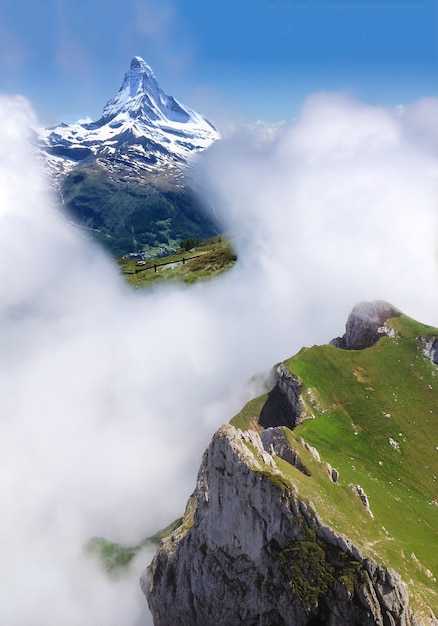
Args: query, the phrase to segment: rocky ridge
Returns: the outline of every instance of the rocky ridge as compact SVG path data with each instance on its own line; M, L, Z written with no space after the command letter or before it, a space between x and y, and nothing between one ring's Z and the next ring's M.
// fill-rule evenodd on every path
M255 626L330 624L354 624L358 626L411 626L420 624L410 612L407 588L395 571L380 567L370 559L366 559L348 539L339 535L321 522L311 502L301 502L294 490L282 482L281 474L275 468L274 460L255 431L244 432L226 424L215 435L203 458L195 492L191 498L182 525L162 543L150 567L142 576L141 585L153 614L155 626L169 626L176 623L182 626L236 625Z
M368 496L361 485L345 481L344 487L339 487L340 473L321 457L318 451L301 437L293 437L291 432L307 415L301 381L283 363L276 367L276 383L271 374L268 394L257 419L249 418L247 429L228 424L218 430L203 457L195 490L189 501L182 524L162 542L150 566L142 575L141 584L157 626L183 625L204 626L262 625L269 626L353 625L358 626L438 626L438 621L430 611L411 611L408 588L394 569L380 565L368 554L370 543L359 540L360 548L345 534L335 530L320 514L320 496L315 500L317 507L302 493L302 486L316 474L332 485L334 503L347 491L348 514L361 509L370 524L376 524ZM356 351L374 345L381 336L398 339L387 344L397 346L403 341L387 321L402 314L382 301L356 306L349 317L340 348ZM427 329L427 335L408 340L410 351L415 340L417 355L422 353L434 363L436 329ZM413 553L409 556L413 567L425 569ZM369 383L352 377L355 385L367 385L366 393L373 391ZM428 579L435 582L430 570L424 570ZM389 413L382 413L384 420L393 420ZM436 373L432 366L430 373L432 382ZM319 415L325 415L326 409L320 408ZM429 394L433 387L425 382ZM413 371L409 356L408 371ZM367 371L360 365L363 377Z

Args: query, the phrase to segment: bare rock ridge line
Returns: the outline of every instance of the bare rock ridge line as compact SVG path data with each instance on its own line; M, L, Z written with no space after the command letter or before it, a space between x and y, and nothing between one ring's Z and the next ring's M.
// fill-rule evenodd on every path
M195 492L190 500L182 526L162 543L151 565L141 578L141 585L153 614L155 626L178 624L182 626L293 625L329 624L367 626L414 626L415 622L410 610L407 588L396 572L380 567L370 559L364 559L357 548L346 539L322 524L312 505L300 501L293 492L275 484L266 471L266 451L258 434L243 432L227 424L216 433L203 458ZM315 595L315 582L319 590Z

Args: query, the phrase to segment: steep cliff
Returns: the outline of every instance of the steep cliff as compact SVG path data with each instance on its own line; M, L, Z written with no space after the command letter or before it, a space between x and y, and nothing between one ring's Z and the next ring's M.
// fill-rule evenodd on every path
M318 624L394 625L406 626L414 624L408 605L408 591L395 572L378 567L372 560L363 559L359 551L347 540L322 524L311 503L304 503L284 480L273 459L266 451L258 434L253 431L243 432L227 424L217 432L203 458L196 489L191 499L182 525L163 542L150 568L143 576L141 582L157 626L184 625L243 625Z
M263 407L259 418L259 422L262 427L266 428L274 426L286 426L292 429L299 423L301 416L301 399L300 395L301 391L298 379L294 376L285 368L282 363L276 368L277 374L277 381L273 389L269 392L267 400Z
M249 403L231 423L218 429L204 455L195 488L181 525L165 538L141 580L156 626L257 626L314 626L414 626L438 624L433 612L438 606L436 589L438 525L435 482L438 475L436 429L438 416L437 371L435 362L425 352L425 345L436 340L437 330L418 324L387 305L395 317L355 323L350 315L351 328L361 326L368 337L375 336L368 347L329 345L306 349L277 367L278 381L270 393Z

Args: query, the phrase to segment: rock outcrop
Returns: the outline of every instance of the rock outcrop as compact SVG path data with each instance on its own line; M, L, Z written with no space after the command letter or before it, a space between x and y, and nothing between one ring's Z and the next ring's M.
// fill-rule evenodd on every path
M266 437L265 446L257 432L240 430L226 424L218 430L203 457L195 491L189 501L182 524L162 542L152 563L140 580L153 615L155 626L278 626L345 625L368 626L418 626L409 609L407 588L396 573L362 557L359 551L349 540L323 525L311 503L300 501L293 487L283 477L266 448L275 450L275 440L282 442L278 432Z
M259 419L260 425L264 428L283 426L293 429L299 422L301 418L302 407L301 400L301 388L298 379L288 371L284 364L280 363L277 368L278 380L273 388L269 393L268 398L262 409Z
M358 496L368 514L373 518L374 516L370 508L369 501L368 497L363 488L359 485L351 485L351 488L354 493Z
M282 428L277 427L275 428L269 428L263 431L261 435L261 440L265 450L273 456L277 456L290 464L309 477L311 472L302 461L297 451L293 448L291 446Z
M422 353L437 366L438 362L438 337L432 336L434 337L420 337L420 341L422 346Z
M391 336L393 333L385 324L389 318L399 316L400 312L390 304L380 300L371 302L362 302L355 306L349 316L346 325L346 333L341 337L335 338L330 343L335 346L344 349L353 349L357 350L370 347L376 343L381 336Z

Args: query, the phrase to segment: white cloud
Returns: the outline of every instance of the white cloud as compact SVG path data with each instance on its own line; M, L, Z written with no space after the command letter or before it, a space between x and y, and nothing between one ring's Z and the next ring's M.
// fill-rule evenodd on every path
M87 124L92 123L93 120L88 116L87 117L76 120L76 123L79 124Z
M283 276L278 282L278 291L295 291L301 305L305 307L312 302L315 309L323 309L326 318L333 321L333 315L360 299L384 298L410 313L431 322L438 317L433 288L436 284L437 233L436 224L437 160L430 147L433 128L433 114L417 114L416 106L401 117L393 110L363 105L344 96L322 93L310 97L304 105L300 116L272 142L254 150L254 141L242 135L216 145L210 154L211 176L223 205L228 207L230 225L238 223L244 259L261 267L260 281L264 271L272 276L261 292L273 291L272 277ZM435 100L426 110L436 113L438 104Z
M175 25L175 16L174 9L169 3L157 2L154 0L137 0L136 5L136 26L138 30L153 42L161 44L168 43L171 33Z
M415 107L401 116L387 109L368 107L338 96L319 94L306 102L301 115L273 140L269 133L248 140L248 130L217 145L209 154L210 176L230 226L235 230L240 262L232 272L211 284L138 293L129 291L106 256L66 224L46 197L22 127L32 114L24 99L0 98L0 140L11 149L0 156L0 420L0 497L2 502L0 622L23 626L98 624L135 626L148 620L146 604L136 581L148 558L137 560L128 579L110 583L82 553L83 544L94 534L131 544L162 527L181 514L194 484L201 454L216 427L241 407L243 381L294 353L302 346L328 340L341 333L348 312L358 300L383 298L423 321L437 324L436 279L436 160L427 134L416 130L429 124Z

